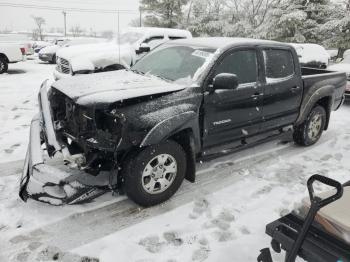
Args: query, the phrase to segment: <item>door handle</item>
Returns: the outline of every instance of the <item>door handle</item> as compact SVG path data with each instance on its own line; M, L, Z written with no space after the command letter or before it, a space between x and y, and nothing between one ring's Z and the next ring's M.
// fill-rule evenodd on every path
M255 93L250 97L256 100L257 99L262 95L264 94L257 92Z
M291 91L294 92L299 90L300 88L300 86L295 86L291 88Z

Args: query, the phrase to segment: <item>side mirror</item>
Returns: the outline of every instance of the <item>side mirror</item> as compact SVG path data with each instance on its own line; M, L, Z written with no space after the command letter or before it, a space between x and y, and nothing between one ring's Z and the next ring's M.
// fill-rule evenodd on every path
M221 73L217 75L216 75L213 81L213 86L214 90L222 89L229 90L233 90L237 88L239 84L237 75L235 74L225 73Z
M138 54L150 52L151 49L149 45L145 43L142 43L139 48L136 52Z

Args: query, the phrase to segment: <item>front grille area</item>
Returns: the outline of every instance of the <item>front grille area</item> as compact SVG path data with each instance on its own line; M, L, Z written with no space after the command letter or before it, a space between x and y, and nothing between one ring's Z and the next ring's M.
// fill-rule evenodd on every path
M61 73L67 74L71 74L70 66L69 61L60 57L57 57L57 71Z
M119 119L107 114L103 111L96 110L93 108L84 107L77 104L71 99L61 92L54 88L53 87L49 98L51 106L51 111L56 133L64 141L69 138L82 148L97 148L101 150L112 151L114 150L116 143L121 135L122 126Z

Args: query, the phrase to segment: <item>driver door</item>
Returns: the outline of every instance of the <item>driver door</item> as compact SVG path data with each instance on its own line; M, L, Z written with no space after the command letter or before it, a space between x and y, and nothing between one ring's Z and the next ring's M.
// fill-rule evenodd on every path
M260 125L262 121L262 102L263 90L259 80L259 70L258 53L256 48L250 49L236 49L224 54L215 67L209 79L207 88L204 97L204 121L203 144L204 148L212 147L242 139L248 136L258 133L260 129ZM221 73L237 74L239 86L235 89L215 90L212 84L214 77Z

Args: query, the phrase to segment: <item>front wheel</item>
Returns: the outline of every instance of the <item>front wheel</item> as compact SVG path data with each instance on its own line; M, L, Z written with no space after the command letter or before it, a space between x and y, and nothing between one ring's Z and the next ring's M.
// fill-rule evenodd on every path
M155 205L163 202L169 199L179 188L185 176L186 168L186 154L182 147L174 141L169 140L160 144L148 147L136 153L126 161L124 173L125 183L125 191L128 197L138 204L146 207Z
M0 57L0 74L7 72L8 68L8 64L5 58L4 57Z
M309 146L314 144L318 141L321 136L325 126L326 120L326 113L325 109L321 106L315 106L311 111L308 116L306 120L301 124L295 127L293 135L294 140L297 144L305 146Z

